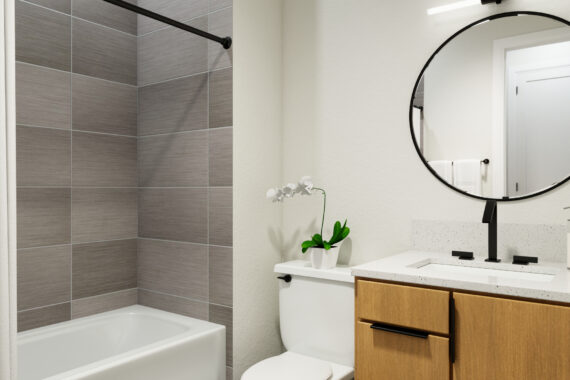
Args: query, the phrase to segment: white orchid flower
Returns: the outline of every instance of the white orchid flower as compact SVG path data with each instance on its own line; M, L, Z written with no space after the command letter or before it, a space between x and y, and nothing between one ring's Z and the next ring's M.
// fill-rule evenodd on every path
M296 184L290 183L283 187L282 191L284 196L288 198L289 198L293 197L296 192L297 194L298 185Z
M283 193L281 189L270 188L267 192L266 195L267 198L273 202L279 202L283 200Z
M312 193L313 185L312 180L310 176L303 176L299 182L298 187L298 192L302 195L311 195Z

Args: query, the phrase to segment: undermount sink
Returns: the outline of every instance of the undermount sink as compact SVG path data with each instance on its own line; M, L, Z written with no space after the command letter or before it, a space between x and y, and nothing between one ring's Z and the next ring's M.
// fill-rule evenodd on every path
M489 278L506 279L542 282L551 282L557 273L550 273L544 269L528 267L517 267L506 264L495 264L495 268L484 267L493 264L485 263L467 263L463 264L444 263L436 261L428 260L413 265L420 273L427 274L449 274L475 276L483 276Z

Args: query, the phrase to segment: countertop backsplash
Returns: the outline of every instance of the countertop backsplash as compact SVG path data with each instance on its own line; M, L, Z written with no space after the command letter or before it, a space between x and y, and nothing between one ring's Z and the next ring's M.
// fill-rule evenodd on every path
M500 224L498 226L498 258L510 261L513 255L538 256L540 261L562 262L566 260L566 225L528 224ZM438 252L450 252L454 250L472 251L475 256L487 256L487 234L488 226L482 223L450 221L422 220L413 220L412 225L412 248L414 249Z

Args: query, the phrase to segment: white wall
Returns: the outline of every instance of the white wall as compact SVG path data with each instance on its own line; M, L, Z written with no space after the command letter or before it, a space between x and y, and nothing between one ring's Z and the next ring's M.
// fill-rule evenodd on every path
M409 136L408 109L411 93L418 74L428 57L444 40L466 24L493 13L520 9L542 11L570 19L570 3L565 0L538 2L530 0L512 0L501 5L478 6L436 16L426 16L426 9L446 2L442 0L415 1L411 0L392 1L362 0L349 2L340 0L287 0L284 4L284 29L283 182L294 180L305 174L313 175L317 183L325 187L329 192L328 227L336 219L348 218L352 229L351 240L341 250L344 261L356 264L393 254L410 247L411 220L418 219L449 220L480 222L483 209L483 202L463 196L445 187L430 174L418 158ZM535 199L499 205L500 222L563 224L562 208L570 198L570 184L560 189ZM283 205L283 222L284 250L288 258L300 257L299 243L317 229L320 209L320 198L296 199Z
M281 261L281 251L277 242L281 219L281 209L265 200L265 192L269 184L279 183L282 177L281 132L281 71L281 0L242 0L234 2L234 209L234 360L234 375L237 380L246 368L265 357L278 354L281 349L278 320L277 284L273 272L274 264Z

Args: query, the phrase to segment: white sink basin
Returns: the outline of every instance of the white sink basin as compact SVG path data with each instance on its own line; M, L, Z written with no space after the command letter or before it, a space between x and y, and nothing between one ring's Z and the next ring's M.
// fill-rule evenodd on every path
M429 260L414 265L420 273L429 274L447 274L477 276L481 276L489 278L507 279L542 282L549 282L553 280L556 274L545 271L540 271L540 268L526 267L517 268L508 264L468 263L463 265L459 265L448 263L433 262ZM481 265L495 265L498 266L494 268L484 267Z

